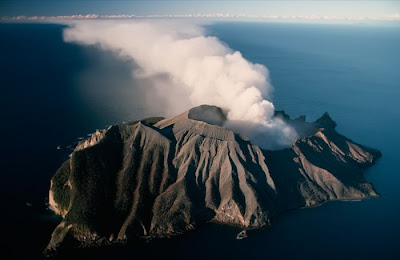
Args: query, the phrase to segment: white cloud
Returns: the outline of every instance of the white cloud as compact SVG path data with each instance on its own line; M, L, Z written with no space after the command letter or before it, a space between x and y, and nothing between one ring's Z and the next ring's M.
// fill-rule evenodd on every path
M1 20L10 21L42 21L65 20L81 20L104 19L123 19L146 18L180 18L184 19L187 18L210 19L232 19L241 20L239 19L252 20L277 21L302 21L325 22L330 21L334 22L341 21L400 21L400 13L391 14L380 16L348 16L326 15L293 15L289 16L283 15L265 15L243 14L217 13L188 13L186 14L151 14L147 15L125 14L111 14L107 15L91 14L81 14L57 16L23 16L1 17Z

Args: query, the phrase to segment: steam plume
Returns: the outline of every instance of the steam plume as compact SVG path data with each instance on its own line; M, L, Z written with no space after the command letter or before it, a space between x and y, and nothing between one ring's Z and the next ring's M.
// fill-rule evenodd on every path
M197 105L206 104L219 106L228 112L226 126L231 129L250 138L252 142L266 149L277 149L291 144L297 137L296 131L279 119L273 117L275 108L270 100L270 87L267 68L259 64L254 64L244 59L240 52L232 50L215 37L207 36L201 26L194 24L190 24L186 21L182 22L168 20L102 21L77 21L64 31L64 41L88 45L96 45L105 50L113 51L122 58L134 61L136 65L133 71L135 77L151 79L152 85L146 90L155 95L162 96L165 102L165 111L169 114L176 114Z

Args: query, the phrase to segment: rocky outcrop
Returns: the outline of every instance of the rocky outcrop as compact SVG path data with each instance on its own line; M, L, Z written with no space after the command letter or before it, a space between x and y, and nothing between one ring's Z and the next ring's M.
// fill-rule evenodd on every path
M63 220L54 232L46 252L50 252L68 244L75 246L90 246L121 242L145 236L162 236L180 233L192 229L205 222L211 221L248 228L259 228L269 225L272 219L285 211L301 207L314 206L329 200L360 199L378 196L372 185L363 178L362 169L371 165L381 156L379 151L358 144L336 132L334 122L326 113L314 123L305 122L305 116L292 120L282 111L276 114L295 128L303 136L288 148L277 151L265 151L222 126L226 119L224 112L219 108L211 106L201 106L169 119L132 122L127 124L116 125L95 133L77 145L70 159L63 164L53 177L50 192L50 204L54 212L63 216Z

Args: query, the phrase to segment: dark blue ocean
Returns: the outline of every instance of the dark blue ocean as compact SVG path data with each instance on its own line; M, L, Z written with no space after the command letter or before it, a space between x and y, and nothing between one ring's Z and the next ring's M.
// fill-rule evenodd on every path
M308 120L314 120L327 111L338 124L338 131L358 142L382 150L383 156L376 165L366 171L365 176L375 187L381 197L355 202L330 202L316 208L293 211L282 216L268 229L248 232L249 237L244 240L235 240L238 229L210 224L181 237L144 244L131 248L90 251L91 256L133 257L146 254L147 258L230 259L295 259L400 259L400 174L398 165L400 120L400 27L364 25L326 25L229 22L207 25L208 34L218 37L233 49L238 50L250 61L263 64L268 67L274 88L274 103L277 109L283 109L292 116L307 115ZM52 231L60 220L46 209L46 204L50 178L69 154L68 146L89 133L114 123L151 116L140 98L139 82L131 79L130 64L96 48L64 43L62 37L63 26L50 24L0 24L0 121L1 217L0 221L2 239L0 255L16 258L38 258L49 240Z

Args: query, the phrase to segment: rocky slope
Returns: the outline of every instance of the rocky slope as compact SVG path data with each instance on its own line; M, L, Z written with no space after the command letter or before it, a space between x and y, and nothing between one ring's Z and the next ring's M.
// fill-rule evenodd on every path
M157 118L113 126L105 130L96 132L78 144L69 160L64 163L51 180L49 203L56 214L63 215L63 220L53 233L46 253L65 247L94 246L126 241L145 236L161 236L180 233L193 228L204 222L211 221L248 228L260 228L270 224L272 218L285 211L301 207L313 206L329 200L360 199L378 196L372 185L363 178L362 169L371 165L382 155L379 151L358 144L335 132L335 122L326 113L314 123L307 123L303 117L292 120L283 111L275 114L296 128L301 137L291 147L277 151L265 151L251 144L248 140L223 127L226 117L221 109L213 106L200 106L172 118L162 120Z

